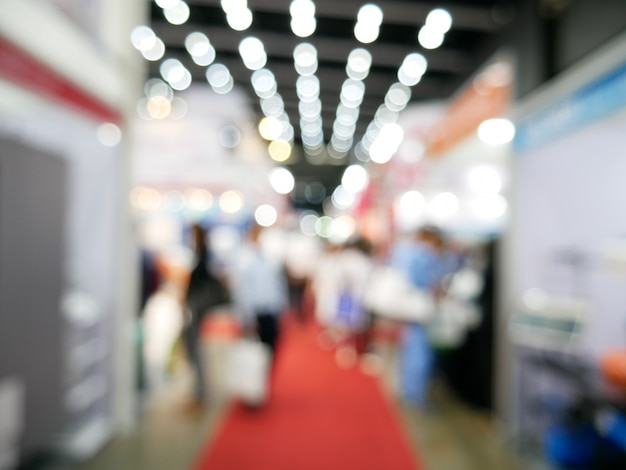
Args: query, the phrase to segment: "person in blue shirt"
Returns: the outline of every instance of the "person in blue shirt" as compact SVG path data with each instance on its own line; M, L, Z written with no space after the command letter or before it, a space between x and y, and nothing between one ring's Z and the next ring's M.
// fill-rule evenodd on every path
M432 293L436 298L440 295L442 281L447 269L444 259L444 239L437 228L429 226L425 226L418 230L413 239L397 243L392 249L390 255L390 265L402 271L414 286ZM427 324L415 322L408 322L404 327L400 345L400 378L401 392L404 399L408 404L423 407L428 405L428 387L434 364L434 353L428 337Z

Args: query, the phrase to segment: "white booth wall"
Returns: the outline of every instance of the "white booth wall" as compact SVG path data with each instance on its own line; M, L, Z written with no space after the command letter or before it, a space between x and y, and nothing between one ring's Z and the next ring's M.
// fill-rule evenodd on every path
M133 354L133 323L136 313L138 259L135 255L129 215L128 193L129 165L125 115L134 110L141 69L128 40L130 30L144 18L143 5L122 2L41 2L8 0L3 3L0 37L20 54L4 64L1 75L30 68L42 72L28 80L0 79L0 133L3 140L3 157L14 158L18 147L25 159L38 154L62 161L65 175L63 206L52 216L62 220L63 228L58 304L50 305L48 312L22 312L33 316L32 328L37 328L37 315L44 315L59 325L52 341L61 343L55 347L60 365L58 382L49 386L61 386L63 390L50 390L50 397L61 397L61 403L51 402L44 406L62 406L62 422L54 425L55 433L39 439L29 451L44 452L61 442L78 456L86 456L96 451L114 429L127 428L135 422ZM105 145L98 137L99 126L110 119L98 116L97 106L120 116L117 125L122 129L122 142L116 146ZM24 174L24 184L34 184L40 175L35 164L31 174ZM71 90L68 98L53 87L59 82ZM28 421L20 430L26 435L34 431ZM17 212L20 201L14 201L6 207ZM84 97L72 102L72 92ZM11 323L8 319L6 334L11 334ZM19 365L10 369L19 377ZM33 197L46 197L34 189Z
M506 419L509 430L516 432L523 415L529 412L522 403L521 390L525 386L516 375L516 364L522 353L510 342L507 320L520 305L524 293L531 289L539 289L550 296L580 300L589 305L589 313L583 320L581 337L572 345L574 353L593 367L603 352L626 345L626 279L613 269L605 256L606 246L626 237L626 187L623 176L626 172L626 131L626 38L621 36L525 99L516 108L517 134L511 166L511 225L505 241L504 263L505 271L501 305L503 321L500 328L498 396L501 414Z

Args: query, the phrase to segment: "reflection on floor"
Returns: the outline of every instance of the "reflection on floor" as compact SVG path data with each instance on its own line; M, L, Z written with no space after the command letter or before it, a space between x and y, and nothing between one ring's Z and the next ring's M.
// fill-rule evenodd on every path
M228 353L233 339L213 339L204 345L208 362L207 367L211 372L210 381L211 403L208 408L192 416L185 412L183 406L190 385L188 371L183 357L177 361L170 381L163 391L150 399L145 409L141 422L136 431L124 436L118 436L93 459L71 470L101 470L122 469L145 470L182 470L191 468L202 446L218 428L223 411L227 403L227 398L223 389L224 358ZM489 419L473 411L454 399L442 385L434 387L434 410L425 412L407 408L402 403L395 401L402 422L406 425L407 433L420 459L428 470L517 470L523 468L514 459ZM393 394L395 378L391 372L395 354L392 346L378 350L385 363L383 379L389 390Z

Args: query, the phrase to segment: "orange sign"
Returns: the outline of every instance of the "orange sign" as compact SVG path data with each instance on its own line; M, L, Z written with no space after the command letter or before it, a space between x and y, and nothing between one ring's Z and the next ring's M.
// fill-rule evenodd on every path
M504 113L510 101L511 85L511 76L510 67L502 63L496 63L485 70L482 74L478 75L470 86L463 90L451 104L440 121L435 124L426 135L427 154L432 155L440 154L449 149L475 131L484 120L500 116Z

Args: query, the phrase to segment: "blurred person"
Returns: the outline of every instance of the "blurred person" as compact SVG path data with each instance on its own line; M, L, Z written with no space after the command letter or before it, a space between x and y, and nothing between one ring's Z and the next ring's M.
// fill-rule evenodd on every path
M304 234L298 229L287 234L286 245L284 259L285 266L289 288L290 302L290 308L296 315L300 322L305 322L307 319L308 292L307 285L315 270L320 254L319 240L317 238L308 236Z
M145 337L141 346L145 365L144 377L146 381L146 389L149 394L158 393L167 382L168 374L168 366L172 353L183 328L183 314L180 301L180 287L170 281L165 281L159 287L148 299L143 310L142 321L142 328Z
M289 306L288 282L283 265L263 249L260 239L264 228L254 222L249 228L246 239L233 262L231 276L231 285L235 309L246 335L258 335L260 341L268 346L274 358L280 333L280 318L282 314Z
M443 278L449 269L449 258L446 254L444 238L437 228L430 226L425 226L418 230L410 240L404 240L392 246L389 260L390 264L404 273L413 285L433 294L436 299L441 295ZM428 407L428 388L434 365L434 352L428 336L428 325L420 322L407 322L404 326L400 342L400 384L402 396L408 404L420 407Z
M190 273L184 296L184 302L186 315L183 333L183 338L188 359L194 372L194 392L192 400L188 404L189 411L195 411L206 404L206 388L204 362L202 357L201 330L202 321L211 309L226 302L228 297L226 289L216 275L210 270L210 255L207 245L207 234L204 228L196 223L191 226L191 232L194 254L193 267Z
M365 351L368 331L370 324L370 316L364 305L364 298L370 275L374 265L372 257L373 245L366 239L360 236L345 244L341 251L337 256L336 271L336 278L338 290L338 301L336 307L336 317L334 322L338 331L338 348L336 354L336 359L340 366L347 367L354 365L359 355Z

